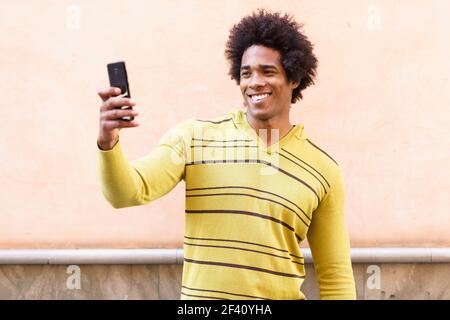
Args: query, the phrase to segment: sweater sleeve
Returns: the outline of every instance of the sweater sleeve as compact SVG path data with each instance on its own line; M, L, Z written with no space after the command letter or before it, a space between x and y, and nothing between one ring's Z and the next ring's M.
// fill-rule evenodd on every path
M321 300L330 299L340 300L349 299L356 299L356 292L350 254L350 246L348 232L346 227L344 214L345 198L344 184L341 169L338 167L336 175L332 182L332 186L313 214L312 220L308 232L308 241L311 251L319 285Z
M171 191L184 177L185 170L186 148L186 144L190 142L189 135L189 129L185 122L168 131L161 139L156 147L147 155L134 161L128 162L122 151L120 140L116 144L111 150L103 150L98 147L99 153L98 169L99 171L102 192L107 201L115 208L122 208L147 204Z

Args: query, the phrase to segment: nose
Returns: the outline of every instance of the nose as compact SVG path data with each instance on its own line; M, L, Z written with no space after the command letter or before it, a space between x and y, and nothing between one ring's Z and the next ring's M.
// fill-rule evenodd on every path
M251 77L249 83L249 87L252 89L254 89L259 87L263 87L266 83L265 78L261 76L258 72L254 72Z

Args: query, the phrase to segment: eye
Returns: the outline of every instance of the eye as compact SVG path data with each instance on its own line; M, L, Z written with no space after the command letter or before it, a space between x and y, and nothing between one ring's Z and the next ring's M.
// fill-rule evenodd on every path
M244 72L241 73L241 77L245 77L249 76L249 72L244 71Z

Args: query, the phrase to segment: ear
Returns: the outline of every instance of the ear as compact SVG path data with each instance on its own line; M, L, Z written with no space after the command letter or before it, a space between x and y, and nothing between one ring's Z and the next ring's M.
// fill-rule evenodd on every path
M291 87L293 91L295 89L299 86L300 82L298 81L291 81Z

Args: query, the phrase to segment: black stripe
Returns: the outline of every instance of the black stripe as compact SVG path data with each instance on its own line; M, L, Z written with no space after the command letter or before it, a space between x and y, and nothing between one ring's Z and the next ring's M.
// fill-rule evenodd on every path
M290 255L296 258L301 259L305 259L303 257L297 256L290 253L289 252Z
M214 124L218 124L232 120L232 118L227 118L229 119L226 119L219 121L206 120L196 119L196 121L205 122L209 122Z
M186 195L186 197L194 197L213 196L232 195L239 195L246 196L268 201L279 204L280 205L294 213L305 225L305 226L309 227L309 224L302 219L295 210L277 201L268 198L260 197L254 195L242 193L214 193L212 194L208 194L190 195ZM309 221L311 219L302 211Z
M195 165L206 164L233 163L258 163L266 165L274 168L286 175L303 184L304 185L314 193L317 198L319 204L320 202L320 198L316 191L304 181L303 180L288 172L280 168L275 166L269 162L268 162L264 160L256 159L247 159L241 160L243 159L226 160L222 159L220 160L208 160L194 161L187 163L186 162L186 166Z
M290 161L296 165L302 168L306 171L310 173L322 186L326 195L327 192L327 190L326 188L322 182L317 176L301 165L293 160L284 155L280 153L276 152L278 154L286 159Z
M231 299L227 299L218 297L205 296L193 295L187 294L182 291L181 290L181 294L185 295L186 296L201 298L206 298L220 300L229 300Z
M334 162L339 166L339 165L330 155L320 148L313 143L308 139L306 139L310 144L319 150L327 156Z
M182 285L182 288L189 289L187 290L199 291L208 292L221 293L231 295L246 297L260 299L267 300L271 300L271 299L260 297L248 295L242 294L232 293L224 291L213 290L201 289L194 288L190 288L186 286Z
M248 145L190 145L191 148L200 147L207 147L224 148L228 148L245 147L254 148L258 148L258 146Z
M228 140L216 140L206 139L192 138L192 141L198 141L215 142L251 142L254 140L244 140L240 139Z
M253 212L237 210L185 210L185 213L190 214L240 214L254 216L273 221L284 226L295 234L296 238L302 241L301 237L296 234L294 228L288 224L280 220L273 217Z
M247 189L265 193L276 196L288 202L293 205L305 214L308 218L310 221L310 217L305 213L305 211L296 204L288 199L282 196L275 193L255 188L243 186L222 186L220 187L210 187L198 188L194 188L186 189L186 191L206 190L213 189L232 188L236 188Z
M185 245L195 246L204 247L220 248L227 249L232 249L245 251L263 254L272 256L283 259L290 260L290 258L289 257L285 257L269 253L245 248L233 247L226 246L208 245L195 244L184 242ZM304 265L305 264L293 261L291 261L302 265Z
M184 237L191 240L215 241L232 242L248 244L252 245L259 246L267 248L272 249L283 252L288 253L289 255L299 259L305 259L302 257L300 257L292 254L288 252L288 250L276 248L271 246L260 244L252 242L243 241L239 240L227 239L207 238L190 237L185 235Z
M280 149L289 154L293 157L302 162L308 166L316 172L321 176L328 186L328 187L332 187L331 186L325 177L317 170L306 162L290 152L283 148Z
M287 277L298 278L302 279L306 277L294 274L285 273L256 267L244 265L235 264L219 262L207 261L191 260L193 259L184 258L185 263L186 262L199 264L210 265L228 267L232 268L245 269L272 274Z

